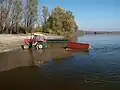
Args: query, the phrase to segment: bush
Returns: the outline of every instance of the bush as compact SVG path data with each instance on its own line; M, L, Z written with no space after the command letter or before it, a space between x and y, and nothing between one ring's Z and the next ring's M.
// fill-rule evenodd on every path
M26 34L26 31L24 27L19 27L19 28L18 32L21 33Z
M37 27L36 30L36 32L43 32L43 29L41 27Z

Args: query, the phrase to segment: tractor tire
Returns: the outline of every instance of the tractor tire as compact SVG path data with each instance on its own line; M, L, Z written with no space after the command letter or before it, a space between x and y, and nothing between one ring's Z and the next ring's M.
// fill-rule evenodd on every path
M36 47L37 50L42 49L43 49L43 45L41 43L37 43L35 47Z

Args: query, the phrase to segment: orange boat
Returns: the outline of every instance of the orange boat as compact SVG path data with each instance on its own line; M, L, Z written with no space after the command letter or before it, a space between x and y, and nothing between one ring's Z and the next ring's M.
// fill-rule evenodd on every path
M67 47L67 48L79 50L87 50L91 49L91 46L89 44L85 43L80 43L72 42L68 42Z

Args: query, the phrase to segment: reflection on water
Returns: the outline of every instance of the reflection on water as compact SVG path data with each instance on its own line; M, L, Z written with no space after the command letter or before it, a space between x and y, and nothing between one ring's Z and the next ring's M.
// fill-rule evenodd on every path
M39 58L39 53L40 55L41 51L25 50L24 51L22 50L17 50L19 51L14 51L2 53L0 55L1 56L0 59L0 71L9 70L13 68L24 66L30 66L36 63L36 61L35 60Z
M28 53L30 56L30 60L28 61L32 62L28 65L36 65L36 63L33 53L34 53L32 49L30 49L29 48Z
M68 57L71 57L72 56L72 52L68 52L63 48L51 48L53 49L38 50L33 49L25 50L19 50L13 51L2 53L0 55L0 71L4 71L12 69L17 67L28 66L41 65L45 63L49 63L47 62L53 59L60 59Z
M119 90L120 88L120 54L119 56L120 50L120 36L101 36L103 35L89 36L90 35L79 38L78 40L87 42L91 44L93 48L89 53L79 52L70 53L72 52L67 52L63 49L48 49L41 51L34 51L36 50L28 51L29 50L21 51L16 51L8 53L2 54L0 56L0 70L4 72L0 72L0 90L1 88L8 89L14 89L19 90L17 89L24 90L22 89L29 90L27 89L34 90ZM19 66L19 68L12 69L8 71L4 71L17 66L18 67ZM34 65L37 63L45 63L42 65ZM12 56L11 58L7 58L7 56ZM62 58L63 55L66 58ZM19 65L24 66L25 67L20 67L21 66Z

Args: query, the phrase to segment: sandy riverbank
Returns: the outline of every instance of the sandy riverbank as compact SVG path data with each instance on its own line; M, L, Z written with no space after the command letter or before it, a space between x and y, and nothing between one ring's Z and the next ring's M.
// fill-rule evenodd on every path
M23 44L23 40L27 37L30 37L30 35L18 35L20 34L16 35L4 34L0 34L0 54L2 52L11 51L12 49L16 49L21 48L20 45ZM63 36L57 36L47 35L47 37L46 35L47 39L51 39L64 38Z

